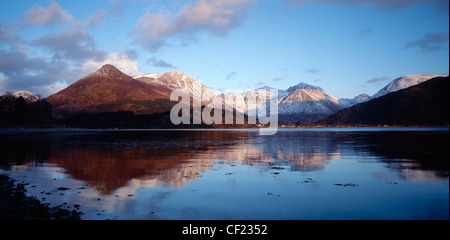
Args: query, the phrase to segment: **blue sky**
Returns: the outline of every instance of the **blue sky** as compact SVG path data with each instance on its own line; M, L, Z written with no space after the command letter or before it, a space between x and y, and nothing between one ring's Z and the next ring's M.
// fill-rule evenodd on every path
M373 94L392 80L403 75L427 73L449 74L449 5L447 0L339 0L283 0L277 1L227 0L158 1L150 0L40 1L19 0L13 1L0 0L0 92L26 90L45 97L60 90L97 69L106 63L113 64L128 75L182 71L199 80L208 87L219 89L247 89L268 86L284 89L302 82L322 87L325 91L334 96L351 98L362 93Z

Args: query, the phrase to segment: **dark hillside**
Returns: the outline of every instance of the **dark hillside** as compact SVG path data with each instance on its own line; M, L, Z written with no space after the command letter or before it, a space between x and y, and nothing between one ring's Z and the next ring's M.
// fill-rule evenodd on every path
M334 125L357 124L380 125L418 125L447 126L449 123L449 77L438 77L417 85L368 101L340 111L318 122L319 124Z

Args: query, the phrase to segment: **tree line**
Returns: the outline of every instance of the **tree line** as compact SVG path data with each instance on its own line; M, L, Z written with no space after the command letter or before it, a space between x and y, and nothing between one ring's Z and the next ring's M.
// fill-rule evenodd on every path
M16 97L9 93L0 96L0 127L28 126L47 126L53 124L53 119L51 114L52 108L51 104L47 100L43 99L39 100L35 102L27 102L22 96Z

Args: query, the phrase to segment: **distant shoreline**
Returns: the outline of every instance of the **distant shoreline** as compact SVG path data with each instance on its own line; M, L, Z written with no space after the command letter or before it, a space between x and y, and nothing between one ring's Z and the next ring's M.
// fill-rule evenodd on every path
M0 135L5 135L21 133L60 133L83 132L109 132L144 131L245 131L258 131L260 128L255 127L251 128L173 128L167 129L163 128L159 129L158 128L150 129L111 129L107 128L103 129L75 128L36 128L18 127L13 128L0 128ZM286 131L287 130L304 130L306 129L311 130L318 129L316 130L339 129L353 129L357 130L366 129L373 129L400 130L422 130L445 131L449 131L449 126L302 126L300 127L279 127L278 130Z

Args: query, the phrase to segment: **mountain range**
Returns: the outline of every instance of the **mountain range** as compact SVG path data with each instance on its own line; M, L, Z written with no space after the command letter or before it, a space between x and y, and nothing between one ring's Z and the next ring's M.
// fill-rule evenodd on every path
M269 91L260 96L258 90L271 90L270 86L241 93L227 93L216 95L207 87L195 79L183 72L154 73L130 77L112 65L106 64L96 71L81 79L59 92L44 99L53 106L53 117L58 118L66 118L81 113L126 112L130 112L135 115L143 115L167 113L178 102L170 101L170 95L174 89L184 89L192 96L203 94L201 106L206 106L215 97L220 99L224 107L227 99L234 99L233 105L234 111L244 113L249 116L255 115L258 110L267 107L266 102L275 96ZM322 88L304 83L300 83L285 90L278 89L278 97L277 101L279 122L311 123L319 121L342 111L374 101L386 95L426 82L431 79L441 77L447 77L447 75L425 74L399 76L372 96L361 94L352 99L335 97L325 92ZM14 94L30 101L38 101L37 97L28 92L23 91ZM345 122L340 118L335 123Z
M319 87L310 85L302 82L285 90L278 89L278 116L280 122L304 122L309 123L318 121L344 109L351 107L358 104L372 100L390 93L398 91L418 84L437 77L444 77L449 75L425 74L420 74L416 75L407 75L395 79L372 96L365 94L361 94L353 98L340 98L332 96ZM245 109L245 113L249 115L255 115L261 107L267 107L263 102L259 102L252 110L248 105L248 101L241 101L236 103L235 107L239 107L239 109ZM258 95L258 89L240 94L242 97L240 99L247 99L251 96ZM262 99L268 100L273 97L268 92L265 96L261 96ZM222 98L227 95L235 96L239 94L233 93L221 94ZM271 90L272 88L266 86L263 89Z
M439 125L444 126L449 124L449 76L444 77L436 77L415 85L382 95L378 95L372 100L355 105L349 108L347 108L319 121L320 124L331 125L347 125L351 124L378 125Z

